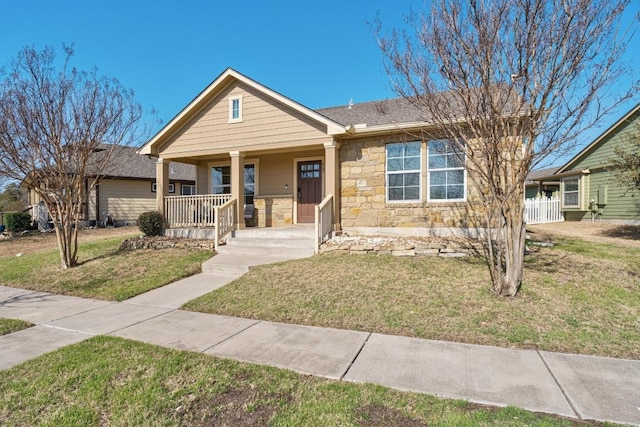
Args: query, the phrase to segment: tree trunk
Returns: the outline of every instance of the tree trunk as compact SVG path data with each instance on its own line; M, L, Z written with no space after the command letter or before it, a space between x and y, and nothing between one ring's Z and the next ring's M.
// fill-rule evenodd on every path
M502 246L501 253L496 262L501 264L500 272L495 271L494 284L493 289L498 295L511 297L516 295L521 287L523 275L525 245L526 241L526 225L524 221L524 200L516 195L508 203L505 207L504 223L500 231L501 237L499 244Z

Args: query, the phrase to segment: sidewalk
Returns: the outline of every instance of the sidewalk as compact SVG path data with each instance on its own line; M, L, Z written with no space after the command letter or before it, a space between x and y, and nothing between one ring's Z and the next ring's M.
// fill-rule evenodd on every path
M200 352L214 356L279 367L338 380L374 383L394 388L500 406L511 405L534 411L557 414L569 417L640 425L640 361L502 348L427 340L362 332L276 323L183 311L177 308L187 301L223 285L236 277L199 274L120 303L55 295L0 286L0 317L16 318L36 323L36 327L0 337L0 369L5 369L42 354L99 334L111 335L176 349Z

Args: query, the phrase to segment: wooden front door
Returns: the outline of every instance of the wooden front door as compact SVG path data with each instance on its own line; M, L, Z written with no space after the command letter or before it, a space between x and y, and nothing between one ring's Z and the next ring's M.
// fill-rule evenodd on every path
M298 183L297 206L297 223L313 223L315 215L315 205L319 204L322 200L322 189L321 166L321 160L315 161L298 162Z

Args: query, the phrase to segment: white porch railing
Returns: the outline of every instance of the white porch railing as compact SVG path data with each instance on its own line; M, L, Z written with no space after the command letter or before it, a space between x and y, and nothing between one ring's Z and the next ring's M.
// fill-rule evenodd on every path
M314 246L315 254L319 252L320 245L325 241L330 238L330 235L333 223L333 195L327 195L321 202L320 204L315 206L315 248Z
M215 234L215 242L214 240L215 250L217 251L221 239L235 229L237 223L236 218L236 214L237 210L236 205L236 199L232 199L219 206L215 206L214 213L216 219Z
M525 199L525 206L524 219L527 224L535 224L565 221L561 209L560 198L544 199L546 198L537 198L535 199Z
M231 199L231 195L227 194L220 195L216 194L205 195L173 196L165 197L165 212L167 224L169 228L178 227L214 227L216 224L215 207L224 205Z

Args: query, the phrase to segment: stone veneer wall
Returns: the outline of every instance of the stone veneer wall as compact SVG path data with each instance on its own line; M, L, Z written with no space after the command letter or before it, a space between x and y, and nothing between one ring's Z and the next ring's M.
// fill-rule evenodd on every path
M407 134L381 137L351 140L343 144L340 150L341 180L341 224L344 230L353 227L467 227L478 222L470 220L466 202L435 202L427 203L426 166L426 142L422 147L422 171L421 175L422 201L415 203L386 203L385 175L386 143L401 142L408 139Z
M130 250L151 249L162 250L160 249L181 248L199 250L208 250L213 251L215 247L213 240L206 240L202 239L198 240L178 238L158 237L138 237L124 240L121 244L120 250Z
M293 203L292 196L254 196L254 205L257 211L256 218L258 227L276 227L289 225L293 224Z

